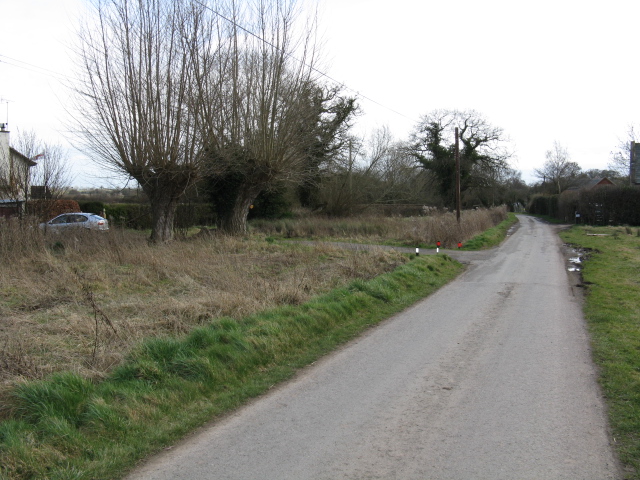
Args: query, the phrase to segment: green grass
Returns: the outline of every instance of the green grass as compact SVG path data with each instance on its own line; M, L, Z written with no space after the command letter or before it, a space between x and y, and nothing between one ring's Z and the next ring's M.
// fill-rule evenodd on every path
M462 250L478 250L490 248L497 246L504 240L507 232L512 226L518 222L518 220L515 214L511 212L508 214L507 218L496 226L487 230L484 232L474 237L463 245Z
M600 370L600 382L608 404L610 422L618 454L625 467L626 478L640 479L640 237L637 229L602 227L574 227L561 233L563 241L591 250L589 259L584 263L582 274L587 294L584 310L592 341L594 359ZM587 233L604 234L608 236L591 236Z
M16 388L10 400L12 415L0 424L0 477L16 479L110 479L121 476L142 458L167 446L198 426L264 392L275 384L292 376L296 371L372 326L429 294L456 276L463 267L446 256L417 257L393 271L368 281L358 280L297 307L286 306L247 317L240 321L222 318L178 338L153 338L139 344L126 361L101 382L93 383L73 373L61 373L41 381L23 383Z

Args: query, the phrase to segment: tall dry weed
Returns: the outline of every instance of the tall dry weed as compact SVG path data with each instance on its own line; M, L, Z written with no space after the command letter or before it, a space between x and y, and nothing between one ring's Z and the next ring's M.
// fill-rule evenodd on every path
M18 241L24 230L19 226L13 231L0 234L0 251L6 253L0 264L0 379L6 386L19 377L40 377L59 370L71 370L89 377L100 377L121 362L135 343L146 337L184 334L192 328L223 316L238 319L261 310L285 304L298 304L356 278L368 278L390 270L407 259L393 252L352 252L329 246L280 245L254 239L239 239L225 236L189 239L165 245L149 246L145 233L116 229L105 232L75 232L65 235L44 235L37 229L27 229L23 244Z
M321 216L306 216L296 219L288 219L272 221L253 221L252 226L255 231L266 235L281 236L292 238L314 238L349 239L359 241L366 241L370 243L396 241L410 246L424 244L435 244L438 240L444 245L454 246L459 242L464 242L503 221L507 216L507 209L503 206L489 209L468 210L461 212L461 219L458 224L455 212L436 211L427 216L407 217L362 216L350 218L338 219Z
M30 256L35 252L41 252L44 248L44 237L38 226L36 219L28 218L23 219L9 218L9 219L0 217L0 262L3 263L11 262L15 259L26 255Z

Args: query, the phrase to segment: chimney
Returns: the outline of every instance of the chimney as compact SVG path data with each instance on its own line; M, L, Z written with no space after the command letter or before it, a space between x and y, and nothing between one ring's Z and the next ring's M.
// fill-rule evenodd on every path
M0 123L0 169L4 170L9 163L10 155L10 134L8 128L8 124L4 123Z

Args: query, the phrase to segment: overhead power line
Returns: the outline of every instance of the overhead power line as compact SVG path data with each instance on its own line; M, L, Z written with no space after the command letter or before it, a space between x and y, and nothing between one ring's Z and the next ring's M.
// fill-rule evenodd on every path
M354 93L358 96L371 102L395 114L417 123L417 120L401 113L373 99L350 87L343 82L333 78L331 76L315 67L301 60L289 53L284 51L280 48L267 40L244 27L233 20L220 13L220 12L201 2L199 2L200 6L204 7L221 18L231 23L231 24L269 46L283 53L299 63L311 69L317 73L338 85Z
M39 74L52 77L58 80L63 81L61 80L69 81L72 79L65 75L55 71L26 62L1 54L0 55L0 62L14 67L19 68Z
M232 19L215 10L209 6L199 2L201 6L205 8L249 35L252 36L270 47L280 51L297 62L309 68L323 77L345 89L355 94L360 98L368 101L392 113L417 123L416 119L408 116L370 97L355 89L350 87L343 82L339 81L328 74L289 53L284 51L280 48L259 35L242 26ZM4 63L8 65L42 75L52 77L59 81L73 82L72 78L58 72L17 59L4 55L0 54L0 63Z

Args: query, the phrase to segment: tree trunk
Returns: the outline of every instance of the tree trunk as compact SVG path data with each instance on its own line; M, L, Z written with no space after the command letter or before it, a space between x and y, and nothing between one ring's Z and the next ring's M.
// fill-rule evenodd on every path
M155 192L153 196L149 196L151 206L152 220L152 231L149 241L154 244L171 242L173 235L173 230L175 215L179 198L167 191L161 189Z
M149 241L152 243L166 243L171 241L173 237L173 229L175 214L177 206L177 199L168 199L164 202L152 203L151 207L152 211L152 231Z
M232 235L243 235L247 233L247 220L250 208L253 202L264 188L258 185L244 184L238 190L236 198L232 209L230 209L222 220L221 225L221 229L226 233Z

